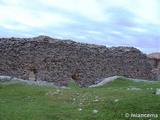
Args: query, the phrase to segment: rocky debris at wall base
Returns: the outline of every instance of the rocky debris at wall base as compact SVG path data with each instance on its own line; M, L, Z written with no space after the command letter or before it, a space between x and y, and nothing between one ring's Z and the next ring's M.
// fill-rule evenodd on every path
M19 78L8 76L0 76L0 83L3 84L14 84L18 83L31 85L44 86L48 86L57 87L54 82L40 81L34 81L24 80Z

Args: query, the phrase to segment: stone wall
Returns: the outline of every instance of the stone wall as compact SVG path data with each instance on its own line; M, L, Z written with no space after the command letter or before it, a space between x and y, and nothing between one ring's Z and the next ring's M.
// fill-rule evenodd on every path
M152 53L147 55L148 59L149 59L149 63L150 63L152 68L152 72L156 74L156 79L159 80L160 80L160 52L158 53L159 52L155 53Z
M108 48L104 46L100 46L91 44L78 43L70 40L61 40L55 39L45 36L38 36L40 37L28 38L0 38L0 75L5 75L12 76L24 79L36 80L40 80L54 82L60 86L67 86L68 82L72 80L76 82L79 87L85 87L90 85L95 84L103 80L104 78L116 75L121 76L132 78L154 80L155 76L151 71L151 67L147 60L146 55L141 53L138 49L131 47L114 47Z

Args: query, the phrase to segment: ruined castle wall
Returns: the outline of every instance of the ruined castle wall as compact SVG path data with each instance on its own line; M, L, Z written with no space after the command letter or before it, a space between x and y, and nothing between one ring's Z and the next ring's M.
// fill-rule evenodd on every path
M6 75L13 76L24 79L29 79L29 75L31 72L35 74L35 80L42 80L47 81L54 82L61 86L64 85L66 87L69 81L74 80L79 86L84 87L99 82L104 78L116 75L128 77L133 78L153 80L155 79L155 75L151 71L151 66L147 61L147 57L135 48L131 47L114 47L108 48L104 46L100 46L89 44L79 43L69 40L59 40L44 36L32 38L0 38L0 75Z
M156 79L159 80L160 80L160 53L156 52L158 53L152 53L147 55L148 59L148 61L151 65L152 69L152 72L156 74Z

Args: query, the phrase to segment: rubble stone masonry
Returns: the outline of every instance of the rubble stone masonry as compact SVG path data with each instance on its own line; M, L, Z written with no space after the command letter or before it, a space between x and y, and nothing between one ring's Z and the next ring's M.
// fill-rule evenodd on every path
M51 38L47 36L38 36L40 37L28 38L0 38L0 75L12 76L28 80L41 80L45 81L54 82L60 86L67 86L70 81L73 80L77 83L78 86L82 87L86 87L90 85L95 84L102 81L104 78L116 75L121 76L132 78L151 80L155 80L155 75L151 71L151 66L148 62L146 55L141 52L137 49L132 47L113 47L107 48L106 46L102 46L91 44L80 43L69 40L62 40ZM32 79L29 77L33 77Z

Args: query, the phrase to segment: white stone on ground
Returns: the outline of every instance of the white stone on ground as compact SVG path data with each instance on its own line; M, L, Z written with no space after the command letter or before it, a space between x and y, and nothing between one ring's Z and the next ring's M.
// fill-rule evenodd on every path
M160 95L160 88L158 88L156 94L159 95Z
M114 102L118 102L119 100L120 99L115 99Z
M93 113L98 113L98 110L93 110Z
M80 108L77 110L82 111L82 109Z
M131 88L127 88L127 90L142 90L139 88L133 87Z

